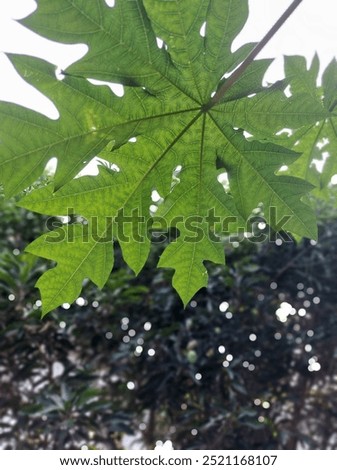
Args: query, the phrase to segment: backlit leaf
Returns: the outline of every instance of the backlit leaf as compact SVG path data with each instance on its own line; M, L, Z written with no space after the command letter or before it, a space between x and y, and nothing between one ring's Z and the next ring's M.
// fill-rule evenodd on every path
M58 158L54 181L44 188L31 190L19 203L31 210L54 216L74 214L82 219L45 234L30 245L28 251L55 261L57 265L39 279L44 314L63 303L75 301L85 279L90 279L100 287L104 285L113 266L113 242L119 241L126 261L136 274L141 270L149 254L152 231L168 233L175 228L178 236L165 247L158 266L174 269L173 283L185 305L198 289L208 284L204 261L224 263L223 240L238 232L247 232L248 219L256 207L262 207L265 219L274 230L286 230L297 236L317 237L314 213L303 200L313 187L311 178L297 170L287 175L278 173L283 165L296 169L296 159L312 159L294 142L280 146L280 133L285 128L301 134L302 147L308 133L317 132L316 123L329 121L330 137L335 103L334 64L326 71L323 82L326 91L323 103L316 89L316 63L311 70L303 69L303 60L297 57L287 59L285 80L263 87L262 80L271 60L255 60L237 79L220 100L211 101L214 95L255 45L248 44L233 52L232 42L245 24L248 14L248 2L227 0L117 0L111 9L103 0L39 0L37 10L21 23L47 38L64 43L86 43L89 52L66 70L62 81L55 76L55 67L40 59L22 56L10 56L13 64L24 78L53 101L61 115L58 120L52 120L14 104L0 103L0 179L8 196L29 188L43 172L46 164L53 157ZM79 172L96 156L100 157L99 175L78 176ZM92 79L124 85L123 97L116 96L108 86L93 84ZM152 194L158 194L161 201L153 208ZM293 86L292 96L288 97L285 89ZM225 186L220 179L225 176L229 181Z

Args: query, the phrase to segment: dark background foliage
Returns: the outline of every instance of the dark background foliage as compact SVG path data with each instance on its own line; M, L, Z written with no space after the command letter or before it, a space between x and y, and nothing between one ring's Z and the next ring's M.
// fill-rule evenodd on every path
M90 283L85 285L82 295L73 306L66 305L41 320L38 292L33 287L39 274L46 269L47 263L23 252L25 245L35 238L45 223L45 219L14 207L14 202L0 199L0 447L8 449L76 449L82 447L116 449L134 446L153 448L158 440L171 440L175 449L336 449L337 428L336 369L336 278L337 222L329 203L317 204L321 222L319 242L282 243L282 236L276 236L276 242L254 244L249 241L227 244L227 267L213 266L208 288L200 292L185 310L170 285L170 272L153 270L161 247L154 248L150 262L136 279L119 258L106 288L100 292Z

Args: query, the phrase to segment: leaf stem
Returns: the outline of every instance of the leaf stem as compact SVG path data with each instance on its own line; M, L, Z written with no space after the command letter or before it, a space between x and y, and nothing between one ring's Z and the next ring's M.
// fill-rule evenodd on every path
M300 4L304 0L294 0L292 3L267 33L255 47L246 58L240 65L229 77L217 91L215 94L204 108L205 111L210 109L218 103L223 97L226 92L232 87L245 71L264 47L271 39L275 34L291 15Z
M329 108L328 112L329 111L331 113L332 113L337 105L337 99L336 99Z

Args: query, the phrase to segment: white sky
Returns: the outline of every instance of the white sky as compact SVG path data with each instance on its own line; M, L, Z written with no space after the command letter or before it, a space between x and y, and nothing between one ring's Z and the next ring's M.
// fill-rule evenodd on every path
M0 100L12 101L37 110L55 119L58 113L48 99L44 97L18 77L5 55L1 52L7 52L29 54L41 57L64 68L84 54L86 47L82 45L60 45L42 38L26 29L14 21L28 15L35 7L35 2L31 0L0 0L0 96ZM259 57L277 57L277 61L272 65L267 77L268 81L278 80L282 75L282 55L292 55L296 54L305 55L309 61L317 50L323 67L329 63L333 56L337 56L337 0L304 0L288 21L264 49ZM291 3L291 0L250 0L250 7L251 15L243 31L234 44L235 48L248 41L258 41Z

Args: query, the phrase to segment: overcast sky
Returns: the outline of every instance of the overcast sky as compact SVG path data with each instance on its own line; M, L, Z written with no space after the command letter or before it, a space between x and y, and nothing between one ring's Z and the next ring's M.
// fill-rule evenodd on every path
M278 57L269 72L267 78L270 82L276 80L282 76L282 55L291 55L298 54L305 55L309 61L317 50L323 67L329 63L333 56L337 56L337 0L304 0L292 16L261 53L259 57ZM14 20L27 16L35 7L35 2L31 0L0 0L0 51L29 54L41 57L64 68L82 55L86 49L84 45L60 45L44 39L24 28ZM18 77L5 55L0 52L0 99L17 102L42 112L53 118L57 118L57 112L48 100ZM243 31L233 44L236 49L240 44L250 41L258 41L291 3L291 0L249 0L251 15Z

